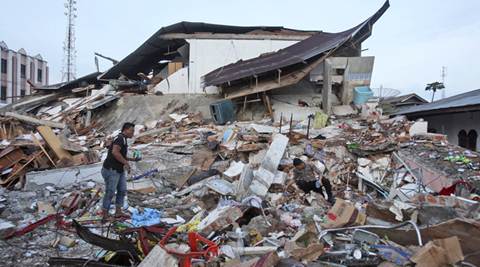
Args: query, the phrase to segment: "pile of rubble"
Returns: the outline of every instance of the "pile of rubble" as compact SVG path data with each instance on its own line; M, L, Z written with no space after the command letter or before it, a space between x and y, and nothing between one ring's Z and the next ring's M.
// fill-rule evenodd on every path
M68 107L37 108L36 115L24 119L23 115L8 113L3 116L1 131L3 149L1 155L2 184L13 191L2 189L0 196L0 226L2 254L0 258L1 265L100 266L401 266L415 264L419 266L468 265L480 264L477 247L480 243L479 204L480 159L477 153L449 144L443 135L427 133L426 121L411 122L402 117L384 118L374 110L360 115L328 116L320 112L303 122L274 123L270 120L238 122L221 126L210 123L199 113L170 113L167 119L136 127L137 132L130 145L130 150L142 154L143 160L136 163L128 179L128 197L124 209L131 215L129 219L112 220L105 224L101 223L99 202L103 194L100 159L105 156L105 144L114 133L102 133L93 122L86 123L88 107L106 98L112 90L106 84L101 91L75 101L62 100ZM316 192L305 193L293 183L293 158L299 158L318 169L322 176L332 182L334 199ZM65 123L69 127L55 127L54 123Z

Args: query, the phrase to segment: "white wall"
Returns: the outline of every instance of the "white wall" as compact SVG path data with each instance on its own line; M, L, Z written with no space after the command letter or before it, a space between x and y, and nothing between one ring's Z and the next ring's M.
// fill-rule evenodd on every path
M178 70L155 86L154 89L155 92L161 92L164 94L174 94L172 93L178 94L189 93L188 86L188 69L189 68L185 67Z
M263 53L275 51L289 46L299 41L289 40L230 40L208 39L186 39L190 45L189 62L188 93L200 94L204 92L201 83L201 77L206 74L222 66L236 62L241 59L245 60L256 57ZM216 88L209 87L206 91L209 93L217 93Z
M446 134L449 142L458 145L458 133L463 129L468 133L471 129L475 130L480 137L480 111L471 112L454 113L431 116L426 116L422 118L428 122L428 129L435 129L439 133ZM480 151L480 138L477 138L477 151Z

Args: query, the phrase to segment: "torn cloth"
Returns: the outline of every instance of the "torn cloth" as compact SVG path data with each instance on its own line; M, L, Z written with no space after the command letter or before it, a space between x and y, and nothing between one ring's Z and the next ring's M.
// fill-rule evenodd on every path
M132 224L136 227L145 226L149 226L157 224L159 224L162 216L162 212L155 209L148 208L144 208L142 213L137 209L133 209L131 218L132 220Z

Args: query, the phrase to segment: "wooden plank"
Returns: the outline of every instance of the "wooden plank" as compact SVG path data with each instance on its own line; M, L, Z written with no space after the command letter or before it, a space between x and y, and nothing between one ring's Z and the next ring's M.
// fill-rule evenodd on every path
M56 165L52 159L43 146L40 142L35 136L33 132L31 134L33 142L40 147L44 154L48 157L49 161L53 164L54 167L56 167Z
M5 185L10 183L17 179L17 175L24 171L25 168L34 160L41 154L37 152L29 157L31 158L23 165L19 168L13 171L15 172L9 176L6 180L0 181L0 185L4 186ZM23 177L23 174L22 175Z
M270 99L268 95L264 92L265 96L266 104L268 112L271 118L272 117L273 119L273 111Z
M0 108L0 110L4 111L9 110L17 110L34 106L40 104L47 103L54 100L58 99L62 94L63 93L52 93L54 94L42 95L44 96L33 97L27 100L23 100L19 102L10 104Z
M73 89L72 90L73 93L77 93L87 91L95 88L95 85L89 85L85 87L81 87Z
M36 118L11 112L5 112L5 116L7 117L11 117L25 122L36 125L42 125L47 126L53 128L57 128L61 129L65 128L65 124L57 122L45 120L36 119Z
M1 169L5 169L9 168L17 163L25 157L25 155L21 149L13 147L8 147L2 151L0 157L0 167Z
M168 73L169 77L171 75L183 67L183 64L180 62L172 62L168 63Z
M37 129L38 131L49 147L54 153L56 157L60 160L69 159L67 160L72 160L72 155L66 150L62 148L62 144L60 140L55 134L50 127L46 126L38 126Z

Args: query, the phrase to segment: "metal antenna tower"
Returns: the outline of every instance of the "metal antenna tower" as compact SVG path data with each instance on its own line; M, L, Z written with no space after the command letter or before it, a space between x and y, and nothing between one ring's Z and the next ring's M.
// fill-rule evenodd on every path
M441 75L442 79L442 83L445 87L445 78L447 75L447 68L446 66L442 66ZM441 94L442 99L444 99L446 95L445 90L446 92L446 88L445 88L441 90L442 92L442 96Z
M75 35L75 20L77 16L76 0L66 0L65 5L65 11L64 13L67 18L67 27L65 40L63 46L64 55L63 59L62 74L62 81L68 82L75 79L76 73L76 62Z

